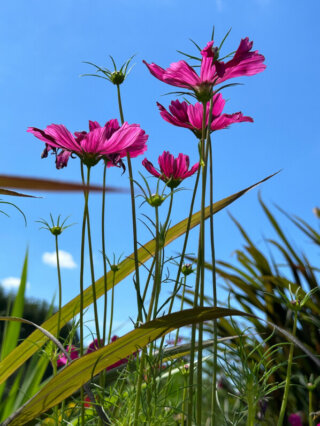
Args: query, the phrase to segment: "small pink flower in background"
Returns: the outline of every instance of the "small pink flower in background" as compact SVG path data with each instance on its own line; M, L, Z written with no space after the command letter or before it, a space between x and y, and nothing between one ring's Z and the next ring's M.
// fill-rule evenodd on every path
M149 64L145 61L143 61L153 76L166 83L175 86L189 89L194 91L199 101L204 102L210 100L210 93L213 86L221 83L228 79L243 76L251 76L262 71L267 67L263 63L265 59L263 55L259 54L258 51L251 51L253 44L254 43L247 38L241 40L239 47L231 60L225 63L218 60L218 49L213 46L213 41L208 42L206 46L201 52L202 57L200 71L200 77L196 72L187 62L183 60L173 63L166 70L153 63Z
M160 173L156 170L152 163L145 158L142 163L145 168L154 176L162 180L171 188L175 188L185 179L193 175L197 171L199 167L199 163L197 163L191 167L189 171L189 156L180 153L176 159L169 151L164 151L162 155L158 157L158 162L160 169Z
M299 414L295 413L291 414L290 413L288 420L291 426L303 426L301 416Z
M98 340L94 339L89 345L87 349L86 354L89 354L99 349ZM72 360L80 358L79 357L79 353L75 346L71 346L71 351L69 346L67 346L66 350L68 351ZM128 358L123 358L111 365L106 368L107 371L127 363L128 362ZM57 364L58 368L65 366L68 362L68 361L67 357L63 354L62 354L58 357ZM117 335L113 335L111 339L111 343L115 342L119 338ZM136 356L136 352L132 354ZM102 342L101 340L101 344L102 346Z
M203 109L203 104L199 102L193 105L183 101L176 100L171 102L169 108L169 112L159 103L157 102L162 118L173 125L190 129L199 138L201 138L202 132ZM213 105L211 123L211 132L226 128L231 124L243 122L253 122L252 117L245 116L240 112L229 114L221 114L225 105L225 101L220 93L213 96ZM210 102L208 102L206 108L206 126L209 122Z
M94 339L94 341L90 343L86 352L86 354L92 353L93 352L99 349L98 340L99 339ZM103 345L103 341L101 339L100 341L100 347L104 346Z
M183 339L184 341L183 337L179 336L176 343L176 340L177 339L167 339L166 343L169 345L175 345L177 343L178 344L182 343Z
M65 166L69 157L73 153L79 156L86 165L91 166L95 165L103 158L109 166L116 165L121 162L121 158L125 157L129 153L130 157L135 157L143 153L147 148L146 144L148 137L139 125L125 123L120 127L117 120L110 120L102 127L96 122L89 122L89 132L75 132L75 136L63 125L52 124L48 126L43 130L34 127L30 127L26 130L47 144L42 156L47 157L50 148L57 154L57 169Z
M79 356L78 351L75 346L73 346L72 344L71 349L69 345L68 347L67 345L66 350L69 354L71 359L73 360L78 358ZM63 354L62 354L58 357L57 362L57 367L59 368L65 366L68 362L68 361L67 357Z

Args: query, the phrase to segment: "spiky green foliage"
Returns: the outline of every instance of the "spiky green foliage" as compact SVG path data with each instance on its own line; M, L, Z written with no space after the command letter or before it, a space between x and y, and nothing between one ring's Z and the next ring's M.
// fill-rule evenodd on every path
M244 312L255 314L262 318L266 318L270 323L252 317L248 319L255 333L263 338L271 334L270 339L264 345L265 350L271 347L282 344L282 349L278 351L273 363L280 366L272 375L272 381L280 383L285 379L289 349L289 345L283 345L283 336L273 330L272 323L290 332L293 324L293 308L288 301L289 292L295 293L300 288L298 303L303 304L299 316L296 337L314 354L320 357L320 323L319 319L320 309L319 274L319 267L313 265L310 259L315 245L320 246L320 235L316 228L297 216L290 215L279 208L278 209L292 224L302 232L301 241L305 242L307 236L307 247L309 254L298 248L302 244L297 244L290 241L275 215L260 198L260 204L277 237L265 239L264 250L255 244L243 227L233 216L231 218L245 240L244 248L235 250L236 264L217 260L216 271L223 283L223 287L229 292L234 305L234 299ZM308 401L306 388L298 384L313 374L315 378L320 376L320 369L308 359L300 349L296 346L294 359L292 385L288 403L288 412L294 412L298 410L308 412ZM237 334L234 326L224 319L219 322L219 334L223 336ZM282 394L282 390L275 390L269 403L275 412L279 410ZM320 390L317 386L313 391L315 400L320 400ZM211 326L207 326L205 330L212 333ZM206 268L212 269L211 265L207 263ZM248 344L249 351L253 346ZM212 303L209 296L207 302Z

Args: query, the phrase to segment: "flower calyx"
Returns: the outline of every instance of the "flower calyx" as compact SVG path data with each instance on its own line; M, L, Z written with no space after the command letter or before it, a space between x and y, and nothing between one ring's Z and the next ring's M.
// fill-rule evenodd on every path
M43 226L39 228L41 229L45 229L51 232L51 234L57 237L66 229L75 224L71 224L66 226L65 224L69 217L70 216L66 217L60 224L61 215L58 216L56 223L55 222L51 213L50 216L51 224L45 220L41 219L35 222L41 223Z
M187 276L193 273L194 271L192 267L192 264L190 263L186 263L182 265L181 273L185 276Z
M114 252L113 254L113 258L111 262L108 256L105 256L105 260L106 260L109 266L111 271L115 274L120 270L120 263L122 255L122 253L116 261L116 258Z
M96 74L84 74L81 76L90 76L103 78L110 81L113 85L119 86L123 83L133 67L131 67L128 71L128 67L132 60L135 55L133 55L121 66L119 70L118 70L114 59L111 55L110 57L114 68L113 72L107 68L101 67L93 63L87 61L83 62L92 66L96 69Z
M115 264L111 264L110 267L111 271L115 273L119 271L120 270L119 266Z
M118 85L122 84L125 79L125 74L122 73L124 72L119 71L115 71L110 74L110 80L114 85Z
M153 194L145 200L148 202L149 206L150 205L153 207L158 207L165 201L166 197L156 193L154 194Z

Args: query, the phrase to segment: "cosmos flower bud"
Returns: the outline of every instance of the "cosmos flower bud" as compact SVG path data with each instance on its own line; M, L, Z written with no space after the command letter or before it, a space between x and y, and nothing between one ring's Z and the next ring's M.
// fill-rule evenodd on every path
M182 267L181 271L184 276L187 276L193 273L195 271L192 268L192 264L188 263L185 263Z
M113 84L118 85L122 84L125 79L125 74L122 73L124 72L118 71L113 71L110 76L110 80Z
M114 264L110 265L110 267L111 271L115 273L119 271L120 269L118 265Z
M162 204L165 199L166 198L158 194L152 194L151 197L147 198L147 202L153 207L158 207Z
M62 232L62 227L60 226L53 226L55 227L51 227L50 230L51 233L56 236L60 235Z

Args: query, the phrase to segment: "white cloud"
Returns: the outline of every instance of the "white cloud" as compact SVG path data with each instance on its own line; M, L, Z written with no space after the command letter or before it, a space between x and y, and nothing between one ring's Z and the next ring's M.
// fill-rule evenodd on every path
M59 250L59 263L61 268L73 269L77 267L77 266L71 254L65 251L61 250ZM57 266L56 256L56 252L44 252L42 256L42 261L46 264L50 266L55 267Z
M17 290L20 284L20 278L16 277L7 277L0 280L2 287L7 290ZM30 288L30 284L28 282L27 284L27 288Z

